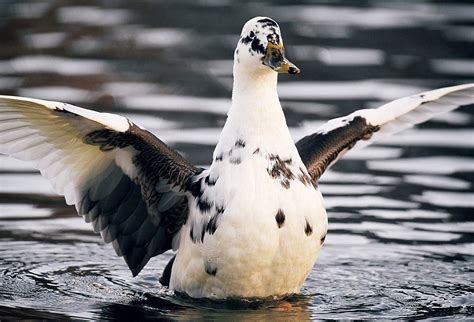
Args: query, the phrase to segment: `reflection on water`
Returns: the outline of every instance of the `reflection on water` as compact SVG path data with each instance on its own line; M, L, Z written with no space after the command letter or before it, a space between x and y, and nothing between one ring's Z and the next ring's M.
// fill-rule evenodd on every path
M238 2L209 0L172 2L162 1L115 1L111 2L59 0L23 1L8 0L0 3L0 92L70 102L81 106L123 114L150 130L199 165L208 165L230 103L233 50L243 22L255 15L269 15L280 21L288 54L304 72L295 78L283 74L279 91L292 135L297 139L313 131L326 120L427 89L472 81L474 77L474 6L467 1L368 1L250 1ZM305 284L302 295L279 301L236 303L210 303L183 299L158 286L158 279L171 254L155 257L139 276L133 279L125 264L74 212L29 165L0 155L0 318L89 319L128 318L132 319L159 318L187 320L231 318L235 320L338 318L455 318L472 316L474 301L471 282L473 251L474 175L473 131L474 119L471 105L351 154L325 175L320 185L328 207L330 232L318 262Z

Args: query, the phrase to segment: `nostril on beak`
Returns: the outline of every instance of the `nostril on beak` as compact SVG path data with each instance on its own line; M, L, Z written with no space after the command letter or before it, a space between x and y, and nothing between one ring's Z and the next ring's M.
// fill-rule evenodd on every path
M289 66L288 73L291 74L298 74L300 73L300 69L294 66L290 67Z

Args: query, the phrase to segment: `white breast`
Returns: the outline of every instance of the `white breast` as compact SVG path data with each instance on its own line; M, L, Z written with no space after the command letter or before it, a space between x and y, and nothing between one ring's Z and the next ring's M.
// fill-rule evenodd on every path
M216 150L217 161L208 170L203 172L199 184L202 189L202 195L190 199L191 210L189 218L181 233L179 251L173 266L170 287L193 297L209 297L213 298L236 297L263 297L289 294L298 292L315 262L327 229L327 219L320 192L311 185L305 168L297 154L280 156L251 145L241 146L237 144L228 149Z

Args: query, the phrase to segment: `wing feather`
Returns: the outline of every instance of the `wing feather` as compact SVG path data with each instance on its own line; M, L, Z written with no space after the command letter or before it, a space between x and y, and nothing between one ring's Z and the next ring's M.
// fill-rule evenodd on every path
M192 165L150 133L120 116L106 113L99 113L63 103L18 97L0 96L0 153L5 153L22 160L31 161L51 183L56 192L64 195L68 204L74 204L79 214L92 224L94 231L99 232L106 243L112 243L117 254L123 257L134 275L138 274L149 259L171 248L173 238L187 219L187 200L185 193L187 179L202 171Z
M324 172L328 168L349 150L362 148L380 139L426 121L436 115L448 112L462 106L474 103L474 83L456 86L438 89L399 99L386 104L376 109L365 109L359 110L347 116L331 120L324 125L315 133L305 137L296 143L299 153L315 184Z

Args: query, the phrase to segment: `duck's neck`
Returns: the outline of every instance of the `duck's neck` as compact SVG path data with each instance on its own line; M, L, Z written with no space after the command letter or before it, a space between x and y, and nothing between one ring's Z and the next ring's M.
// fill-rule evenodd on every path
M234 66L234 79L232 99L232 104L228 114L228 118L220 138L219 145L232 145L234 140L241 138L246 141L255 145L263 145L264 148L271 148L271 146L281 144L293 144L280 103L277 92L277 78L278 74L271 70L260 70L256 72L247 70L238 65Z

